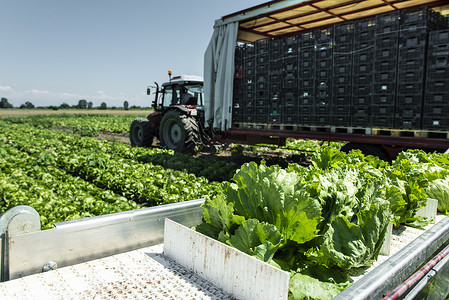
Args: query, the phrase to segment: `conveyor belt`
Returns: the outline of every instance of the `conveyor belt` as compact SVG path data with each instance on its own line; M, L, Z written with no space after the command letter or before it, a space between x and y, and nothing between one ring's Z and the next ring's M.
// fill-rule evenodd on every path
M0 299L7 299L130 299L233 299L230 295L190 271L185 269L175 262L167 258L162 253L163 249L162 244L99 259L43 273L27 276L6 282L0 283Z

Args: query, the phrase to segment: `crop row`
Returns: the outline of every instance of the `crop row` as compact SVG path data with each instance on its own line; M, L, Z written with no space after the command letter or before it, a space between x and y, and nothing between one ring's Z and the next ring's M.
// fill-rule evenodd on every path
M137 161L135 157L145 153L156 153L165 150L155 149L132 148L123 144L105 141L101 142L91 138L42 129L33 128L18 124L4 124L1 129L0 140L32 155L42 157L43 163L56 166L73 175L93 183L100 188L111 190L129 199L149 205L154 205L184 201L215 195L219 189L219 183L210 183L205 178L196 176L182 171L176 171L148 163L144 164Z
M37 156L30 155L4 143L0 143L0 214L17 205L29 205L39 212L43 229L51 228L53 223L111 213L136 209L141 207L134 202L116 194L111 191L102 189L77 177L72 176L61 169L45 163L45 154Z

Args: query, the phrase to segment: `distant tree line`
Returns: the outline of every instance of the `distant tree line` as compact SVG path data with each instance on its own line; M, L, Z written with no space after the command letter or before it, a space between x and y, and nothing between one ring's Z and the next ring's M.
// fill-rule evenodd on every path
M110 109L122 109L122 108L126 110L131 109L139 109L146 108L148 107L133 106L129 106L129 102L125 100L122 107L114 107L116 106L108 107L106 102L101 102L100 106L96 107L93 106L93 102L83 99L79 100L77 105L70 105L65 102L58 106L37 107L38 108L51 109L55 110L62 109L105 109L103 110ZM8 99L3 97L0 102L0 108L14 108L14 106L9 103ZM18 107L21 109L32 109L36 108L31 102L27 101Z

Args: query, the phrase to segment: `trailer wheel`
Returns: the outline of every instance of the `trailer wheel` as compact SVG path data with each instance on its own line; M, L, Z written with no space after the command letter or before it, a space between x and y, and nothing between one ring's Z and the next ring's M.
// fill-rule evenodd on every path
M130 139L131 145L136 146L151 146L153 142L154 135L154 131L150 123L147 119L136 119L131 123L130 130Z
M359 150L365 155L370 155L375 156L385 161L389 161L391 160L389 155L386 150L381 147L381 146L373 144L355 143L350 142L342 147L340 150L343 152L348 153L352 150Z
M199 143L199 128L196 120L193 118L176 111L168 111L162 118L159 130L159 138L162 145L177 152L188 153L194 153L196 147Z

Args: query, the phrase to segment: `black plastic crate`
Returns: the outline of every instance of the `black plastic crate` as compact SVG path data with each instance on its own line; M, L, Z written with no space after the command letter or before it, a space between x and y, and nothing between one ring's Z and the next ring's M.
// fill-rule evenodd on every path
M408 83L416 83L420 85L418 86L423 86L424 84L424 71L421 69L412 69L408 70L404 70L399 72L398 74L398 78L399 84L406 85L408 85Z
M398 106L400 107L396 107L395 116L396 118L400 118L409 119L421 117L422 110L422 106L404 107Z
M358 107L361 106L365 106L367 107L372 105L372 103L373 95L359 94L361 95L354 94L352 99L352 103L353 105Z
M296 72L298 68L298 63L299 63L297 58L295 57L293 58L284 58L282 62L283 62L283 68L284 72Z
M398 67L398 62L397 57L395 57L391 59L385 59L376 58L374 73L388 72L392 72L390 71L396 72L396 71Z
M369 81L365 83L359 83L355 81L353 81L352 88L352 93L355 95L369 95L373 93L373 89L374 85L373 81Z
M376 30L376 21L375 17L370 17L368 18L362 19L355 22L354 35L354 41L366 41L373 40L374 35Z
M298 86L298 78L296 74L296 72L286 72L283 79L283 87L286 88L293 88Z
M330 126L333 121L332 118L332 116L327 114L322 114L324 115L316 115L315 118L315 125L322 126Z
M297 101L298 96L298 92L296 88L293 88L289 89L283 89L281 97L286 101Z
M254 109L255 109L253 104L252 101L250 101L244 104L246 106L241 107L242 113L244 115L250 115L254 113Z
M255 53L255 48L254 44L246 44L244 47L244 58L250 57L254 56L256 52Z
M352 95L351 93L347 94L339 94L333 93L332 96L332 102L334 106L345 106L352 103ZM349 111L348 112L349 114Z
M272 101L269 101L268 97L264 97L258 96L254 101L254 103L255 107L268 106L268 104Z
M420 71L424 73L425 71L425 62L424 58L420 57L419 58L411 59L413 58L407 59L399 59L398 62L398 72L402 72L410 70L415 70L419 69Z
M306 48L312 47L315 46L315 42L314 31L309 31L311 32L302 33L300 36L299 44L300 48ZM301 49L300 50L301 53Z
M253 114L243 114L242 117L242 122L247 123L254 123L255 121L255 115Z
M421 119L420 117L414 118L407 118L395 117L395 121L394 128L399 129L421 129Z
M332 109L332 113L335 115L342 116L347 116L351 114L351 106L346 104L347 105L333 105Z
M449 96L447 92L442 92L444 93L427 93L426 96L426 104L433 105L447 105L445 104L449 103Z
M424 115L426 116L430 116L447 117L449 114L449 103L448 103L444 105L426 105L424 111Z
M371 127L372 125L372 117L370 116L351 116L351 125L354 127L359 127L364 128Z
M361 53L359 52L366 51L374 51L375 45L375 40L373 36L372 38L371 38L367 40L357 40L357 38L355 38L353 46L354 52Z
M327 47L317 47L315 50L315 56L317 60L323 60L332 59L333 49L334 48L330 47L326 46Z
M298 124L303 125L309 125L307 126L315 125L315 117L311 115L300 115L302 114L298 115Z
M394 126L394 117L382 116L373 116L372 119L372 125L373 127L386 128L393 128Z
M294 114L284 114L282 117L282 123L285 124L297 124L298 122L298 117L296 113Z
M424 46L420 45L420 46L400 47L398 53L399 60L412 60L410 59L419 60L423 60L424 62L426 55L426 49Z
M398 94L407 95L422 94L424 90L425 85L424 82L420 81L412 82L407 82L401 81L401 77L398 76L398 88L397 90Z
M429 80L428 78L426 85L426 93L431 94L444 94L449 95L449 76L444 79L436 80Z
M414 31L401 31L401 33L399 39L399 49L415 47L424 47L424 49L427 45L427 31L418 29Z
M385 34L376 36L375 43L376 51L387 49L391 51L395 51L394 54L397 55L397 50L399 46L399 34L395 33L397 34Z
M348 74L334 75L333 78L333 85L336 86L341 86L350 87L352 83L352 77L350 73Z
M429 52L428 61L428 68L431 69L443 69L448 70L449 68L449 51L445 51L443 52L434 53L430 54Z
M324 80L330 80L332 77L333 70L330 68L318 69L318 67L315 71L315 77L317 81Z
M328 115L330 116L332 112L331 109L331 107L327 106L316 106L315 109L315 115Z
M372 100L373 105L387 105L394 106L394 105L396 102L396 95L397 94L388 92L389 93L375 93L373 96Z
M351 117L349 116L339 116L333 115L332 118L332 123L331 125L344 127L348 127L351 126Z
M255 52L256 54L267 53L268 55L269 50L270 40L269 38L265 38L265 39L256 40L254 43L255 45Z
M397 97L396 106L398 107L417 106L418 106L422 105L423 99L422 90L418 92L420 93L401 94L397 94L396 99Z
M309 47L307 48L303 48L299 49L299 53L298 56L300 61L308 60L309 61L313 61L315 58L315 48L313 47Z
M376 63L377 61L388 60L397 60L398 54L398 49L397 47L395 48L376 48L375 56L376 58Z
M429 117L425 116L423 118L422 124L422 128L427 130L444 131L448 131L449 129L449 119L445 116L432 116L434 117L428 116Z
M376 15L376 34L389 34L396 33L399 31L400 23L400 12L395 10L395 11L390 12L378 15Z
M312 86L312 88L307 88L299 87L298 91L298 95L300 99L305 98L309 98L313 99L313 98L315 95L315 90Z
M305 115L313 115L314 113L314 106L312 105L301 105L299 106L298 107L298 114L302 116Z
M358 64L354 63L353 67L353 71L354 75L363 74L368 74L373 73L374 69L374 63L372 62L368 62L363 64L362 63Z
M315 84L315 82L314 78L300 78L298 81L298 86L302 88L314 88Z
M449 73L447 68L442 69L430 68L427 71L427 76L428 80L435 80L439 81L448 79L448 73Z
M431 46L435 46L443 44L444 45L449 44L449 29L443 29L445 30L434 31L429 33L429 45Z
M350 62L343 64L335 64L335 61L334 64L333 71L335 75L346 74L352 74L352 59L351 62Z
M347 74L334 75L333 80L333 85L336 86L340 87L343 86L346 88L351 86L352 84L352 78L351 73Z
M273 81L269 83L269 91L272 92L281 92L282 88L282 80L280 82L276 81Z
M447 20L439 13L434 11L427 6L421 6L421 7L403 10L401 12L401 26L405 26L409 24L412 24L431 25L443 26L447 25Z
M333 60L333 65L335 70L341 66L347 66L352 64L353 58L351 51L345 54L335 54L335 52L334 51Z
M394 117L394 108L395 110L394 102L393 104L385 105L372 105L372 115L375 116L383 116Z
M375 83L378 82L385 83L383 82L394 83L396 82L397 75L395 69L391 69L387 71L378 71L374 73L374 79Z
M360 72L353 75L353 84L356 85L372 85L373 83L374 77L374 73L371 72L367 73Z
M261 91L268 90L270 82L269 77L268 75L258 75L256 80L256 89L257 91Z
M315 60L313 59L300 59L299 62L298 66L300 70L311 70L315 69Z
M266 111L264 114L256 114L254 118L254 121L255 123L264 124L268 123L269 119L269 117Z
M370 116L372 111L372 106L370 105L353 105L351 108L351 115L354 116L362 116L362 117L366 116Z
M270 66L269 62L265 62L263 63L258 63L256 67L256 75L268 75L269 73L269 66Z
M284 57L295 57L298 55L299 41L298 35L297 37L296 35L294 36L286 37L282 39L282 49Z
M314 33L314 38L316 42L317 45L326 44L331 44L332 42L332 27L327 27L329 28L321 29L317 29L313 31Z
M374 57L375 53L373 49L354 53L353 58L354 64L373 64Z
M392 81L390 82L375 82L374 85L373 90L374 94L393 94L395 93L397 88L396 81Z
M347 44L351 45L353 43L354 35L354 22L352 21L348 21L346 22L340 23L333 25L333 32L334 40L335 44Z
M243 60L243 67L246 69L251 68L255 68L256 64L256 61L255 56L250 56L252 57L245 57Z
M298 102L298 104L300 107L305 106L312 106L315 102L314 98L312 97L299 97Z
M352 54L353 50L353 43L349 44L349 43L341 43L335 42L337 43L333 44L333 55L337 55L346 54L344 55Z

